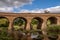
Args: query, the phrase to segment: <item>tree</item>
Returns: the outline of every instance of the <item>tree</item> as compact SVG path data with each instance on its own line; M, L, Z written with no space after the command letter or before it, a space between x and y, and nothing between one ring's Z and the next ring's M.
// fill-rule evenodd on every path
M43 11L46 13L51 13L47 10Z

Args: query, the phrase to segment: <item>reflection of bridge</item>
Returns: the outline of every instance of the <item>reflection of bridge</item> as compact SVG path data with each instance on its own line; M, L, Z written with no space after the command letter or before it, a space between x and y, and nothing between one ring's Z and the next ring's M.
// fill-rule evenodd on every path
M9 21L9 25L8 29L11 30L13 26L13 24L12 26L14 19L15 21L15 18L21 17L27 20L27 22L26 29L29 30L30 30L30 24L32 19L34 18L38 19L36 18L42 19L42 25L41 27L40 25L41 29L45 29L46 27L46 23L48 19L52 19L53 22L54 20L55 20L55 22L54 23L58 24L59 26L60 24L60 14L58 14L54 13L56 14L51 13L53 14L50 13L46 14L48 13L43 14L35 13L31 14L33 13L0 13L0 17L6 17ZM42 33L45 34L45 32ZM58 19L56 20L55 19ZM41 20L40 21L41 23Z

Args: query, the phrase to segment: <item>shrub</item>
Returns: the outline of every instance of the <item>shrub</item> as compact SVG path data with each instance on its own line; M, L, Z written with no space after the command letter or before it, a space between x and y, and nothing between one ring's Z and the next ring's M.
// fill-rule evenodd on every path
M8 34L7 30L0 30L0 40L12 40L14 39L10 36L8 36Z
M47 27L47 32L48 36L53 37L59 36L57 35L60 34L60 25L50 25L48 26Z

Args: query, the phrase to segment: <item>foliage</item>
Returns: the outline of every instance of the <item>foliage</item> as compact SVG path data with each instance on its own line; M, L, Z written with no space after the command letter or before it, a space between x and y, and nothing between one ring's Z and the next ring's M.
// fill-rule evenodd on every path
M37 33L41 31L40 29L37 29L37 26L39 22L37 19L33 19L31 23L32 27L33 25L33 30L24 30L24 27L22 25L26 26L25 25L25 21L24 20L19 18L20 19L15 20L14 23L15 23L14 26L15 30L19 31L20 29L20 32L24 33L26 36L28 32L29 33L32 34L33 32L33 35L39 35ZM41 35L36 38L42 38L42 35ZM21 24L21 25L20 26L20 24Z
M31 23L32 28L33 30L37 30L37 28L39 21L37 19L33 19Z
M43 39L43 35L42 34L38 35L37 39L38 38L39 39Z
M14 30L17 30L24 29L25 24L25 20L21 19L22 18L18 18L14 20Z
M16 25L14 25L14 30L19 30L23 29L24 30L25 25L20 26Z
M60 34L60 25L51 25L47 26L47 34L50 36L55 36L59 34Z
M37 29L37 27L39 23L40 22L36 19L33 19L31 23L32 27L32 30L30 30L30 33L34 35L38 35L37 38L38 39L42 39L43 35L39 33L43 30L39 29Z
M25 20L21 18L18 18L14 20L14 30L17 30L24 29L25 25Z
M25 25L25 21L23 19L19 18L17 18L14 22L14 28L19 29L23 27L22 25L26 26ZM38 21L37 19L33 19L31 23L31 24L34 30L35 29L36 30L37 29Z
M2 27L2 29L0 31L0 40L12 40L14 39L10 36L8 36L7 28L6 27Z
M49 20L47 20L47 25L50 25L51 23L51 21Z
M19 18L18 18L14 21L14 25L20 25L18 26L25 25L25 21L23 19Z
M8 36L8 34L7 29L9 24L7 23L9 23L7 19L5 18L0 18L0 40L12 40L12 37Z
M38 24L38 20L37 19L33 19L31 23L33 25L37 25Z
M1 18L0 21L0 27L3 27L1 26L6 27L9 25L7 19L3 18Z

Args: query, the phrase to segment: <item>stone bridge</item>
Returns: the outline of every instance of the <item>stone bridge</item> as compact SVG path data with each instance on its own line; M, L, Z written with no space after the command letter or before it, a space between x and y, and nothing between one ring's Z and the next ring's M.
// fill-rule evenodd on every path
M42 26L41 26L41 29L45 29L46 28L46 23L49 18L52 18L52 21L54 21L54 19L57 25L60 25L60 14L59 13L4 13L2 12L0 13L0 17L4 17L7 18L9 20L9 27L8 27L8 30L11 30L13 26L13 22L16 18L21 17L24 18L27 21L26 28L27 30L30 30L30 24L32 19L36 18L36 19L39 18L39 19L42 19L40 21L42 20ZM44 32L43 33L44 34ZM56 20L55 19L56 19Z

